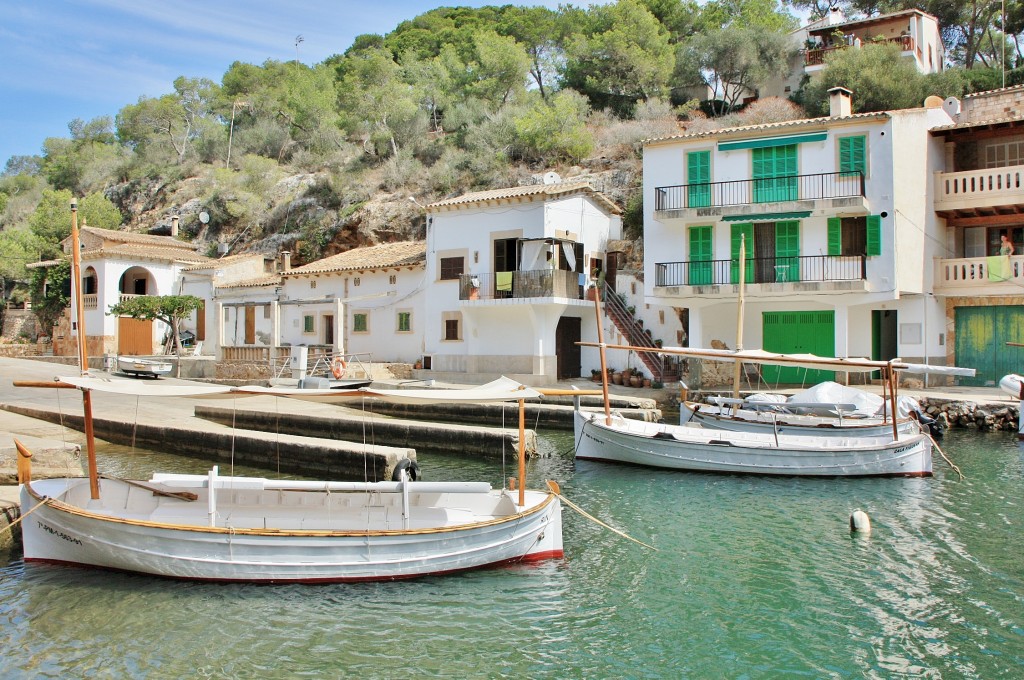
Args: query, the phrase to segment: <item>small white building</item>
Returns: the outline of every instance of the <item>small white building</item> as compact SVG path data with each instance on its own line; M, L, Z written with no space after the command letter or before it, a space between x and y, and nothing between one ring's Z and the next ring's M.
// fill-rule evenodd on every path
M429 294L425 296L423 367L436 377L454 382L477 382L502 373L525 383L540 384L581 375L581 370L599 367L598 351L574 344L582 340L597 341L597 323L593 302L586 301L586 288L606 267L608 239L621 238L620 209L587 183L561 182L551 176L551 183L472 193L428 205L426 278Z
M932 208L930 177L943 167L944 149L927 130L952 122L941 101L929 108L851 115L850 92L835 87L830 117L742 127L650 140L644 145L644 188L645 294L648 303L688 308L686 334L692 347L710 347L713 342L780 352L941 362L944 358L945 311L932 294L934 257L941 255L946 238ZM775 382L816 382L831 375L804 375L800 369L765 369L765 378ZM742 338L738 338L739 255L742 241L744 252L745 309Z

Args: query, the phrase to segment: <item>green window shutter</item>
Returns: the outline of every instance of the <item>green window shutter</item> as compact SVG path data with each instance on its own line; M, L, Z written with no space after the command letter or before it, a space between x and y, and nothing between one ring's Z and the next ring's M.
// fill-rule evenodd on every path
M838 256L842 254L841 218L836 217L827 218L827 247L828 255L833 256Z
M736 223L731 225L730 282L734 284L739 283L739 263L740 237L745 235L745 267L744 278L747 283L752 282L754 269L752 259L754 251L753 223Z
M857 173L866 174L866 136L854 136L852 137L844 137L839 139L840 173Z
M407 332L411 330L411 312L398 312L398 332Z
M867 229L866 238L866 256L876 256L881 255L881 216L877 215L869 215L866 219L866 225Z
M687 152L688 207L707 207L711 205L710 176L710 151Z
M353 332L367 332L367 315L363 313L357 313L353 315Z
M712 268L712 244L713 226L697 226L689 228L689 262L688 285L709 285L713 283Z
M754 187L754 202L759 203L794 200L798 199L797 174L797 144L783 146L752 149L752 175Z
M303 333L314 333L314 317L311 315L304 315L303 320Z
M786 282L799 280L799 257L800 253L799 240L799 221L784 221L776 223L776 281Z

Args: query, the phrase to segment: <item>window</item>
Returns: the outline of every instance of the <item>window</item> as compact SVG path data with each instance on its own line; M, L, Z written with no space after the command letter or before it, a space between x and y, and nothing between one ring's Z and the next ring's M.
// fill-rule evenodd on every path
M691 208L702 207L707 207L711 205L710 169L710 151L687 152L687 181L688 187L687 206Z
M456 319L449 319L445 321L445 331L444 340L459 340L459 321Z
M310 289L315 289L316 287L316 283L318 283L314 280L310 281Z
M687 283L691 285L711 285L713 266L712 261L712 226L696 226L689 228L689 259Z
M315 332L315 317L312 315L303 315L303 334L311 334Z
M798 170L797 144L786 145L752 149L752 176L754 187L754 201L759 203L798 200L797 174Z
M442 257L440 260L440 280L448 280L459 279L464 272L464 257Z
M353 332L363 333L368 332L368 315L364 312L353 313L353 321L352 328Z
M389 280L389 284L394 285L397 283L397 275L390 275Z
M843 137L839 139L839 171L842 173L859 173L863 175L867 175L866 156L866 136L857 136Z
M1024 164L1024 141L1013 141L1009 142L994 142L986 144L983 148L983 155L982 157L985 168L1005 167Z
M263 319L271 319L271 305L266 303L263 307Z
M357 287L361 285L361 278L359 277L354 277L353 280L353 285Z
M411 332L411 312L405 311L401 311L397 313L397 332Z
M853 256L862 255L873 256L881 254L881 217L876 215L853 217L829 218L827 222L828 228L828 256Z

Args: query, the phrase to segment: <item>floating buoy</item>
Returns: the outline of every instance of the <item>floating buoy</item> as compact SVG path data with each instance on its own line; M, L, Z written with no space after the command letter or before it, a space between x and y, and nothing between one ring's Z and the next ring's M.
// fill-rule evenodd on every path
M869 516L863 511L857 508L850 517L850 532L871 533L871 525Z

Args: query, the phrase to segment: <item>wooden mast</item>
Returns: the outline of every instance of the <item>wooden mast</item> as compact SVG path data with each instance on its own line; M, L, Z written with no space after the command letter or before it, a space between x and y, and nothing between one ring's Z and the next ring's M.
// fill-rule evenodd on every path
M518 488L519 493L518 502L520 507L525 506L526 471L525 466L526 451L525 448L525 399L518 400L519 410L519 425L518 429L519 437L518 466L519 477Z
M72 279L76 314L79 368L81 375L88 375L88 361L84 319L84 300L81 288L82 284L80 244L80 239L77 221L77 202L73 198L71 202ZM83 389L83 417L86 445L91 499L99 499L99 489L92 415L91 390Z
M743 328L745 297L745 234L740 234L738 271L739 277L739 289L737 319L736 351L742 351L743 347ZM742 368L742 362L736 361L734 366L733 385L733 398L738 400L739 396Z
M604 342L602 321L600 303L601 305L600 292L599 286L595 285L594 290L595 311L597 326L597 334L601 369L603 401L607 425L611 426L610 404L608 388L608 379L606 357L606 347Z

